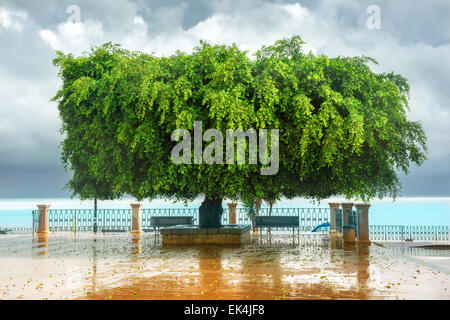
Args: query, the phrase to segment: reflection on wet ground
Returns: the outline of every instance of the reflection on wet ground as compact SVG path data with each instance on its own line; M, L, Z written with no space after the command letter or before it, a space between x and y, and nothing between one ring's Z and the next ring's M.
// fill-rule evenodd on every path
M134 238L128 235L54 234L47 238L7 235L0 237L0 298L5 299L449 299L450 275L407 259L392 250L376 245L369 246L345 245L324 235L295 237L277 235L260 237L255 236L251 244L239 246L164 246L152 234Z
M450 274L450 245L447 243L425 242L381 242L376 244L385 247L406 259L412 261L412 262L421 264L443 273Z
M411 255L422 256L435 256L450 257L450 244L438 244L431 242L396 242L377 242L377 244L390 249L399 253Z

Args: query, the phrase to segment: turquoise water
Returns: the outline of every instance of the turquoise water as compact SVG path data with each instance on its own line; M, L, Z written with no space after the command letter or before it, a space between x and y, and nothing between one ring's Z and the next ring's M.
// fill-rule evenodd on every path
M410 202L388 203L374 203L370 209L369 222L371 224L407 225L450 225L450 200L445 201Z
M0 227L31 227L32 222L31 221L31 216L32 218L31 211L29 210L0 210Z
M374 225L450 225L450 198L400 198L393 202L390 200L375 200L371 202L371 207L369 211L369 224ZM36 204L42 203L51 204L51 209L93 209L93 201L83 201L67 199L0 199L0 227L31 227L31 211L37 209ZM288 201L281 201L275 205L275 208L289 208L300 207L307 208L320 207L322 208L327 207L328 200L315 205L303 199L297 199ZM130 209L129 204L135 202L132 198L114 201L99 201L98 208L105 208ZM143 202L143 208L177 208L186 207L181 203L173 203L160 200L156 200L152 202ZM196 208L200 205L201 201L200 199L188 204L187 207Z

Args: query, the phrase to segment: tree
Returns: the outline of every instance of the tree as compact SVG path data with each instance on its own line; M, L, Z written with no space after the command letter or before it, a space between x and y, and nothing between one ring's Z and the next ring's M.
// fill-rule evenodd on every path
M233 200L240 198L272 199L276 196L291 198L300 196L315 199L339 195L367 200L374 197L395 196L401 191L397 171L407 172L411 164L421 165L426 158L426 138L420 123L407 120L409 85L404 77L391 73L376 74L368 66L376 60L365 57L330 57L303 53L301 37L295 36L260 49L252 59L235 45L213 45L203 42L190 54L180 52L168 57L159 57L139 52L130 52L108 42L78 57L58 52L54 61L63 85L52 100L57 101L63 125L62 159L67 169L74 171L68 187L81 198L114 199L128 193L139 200L160 197L174 200L189 201L199 196L206 197L200 208L200 227L220 227L223 197ZM262 164L174 163L171 159L171 151L178 142L171 139L173 130L183 128L193 131L195 121L202 121L204 129L217 128L225 137L227 129L279 129L279 169L275 175L260 175Z
M256 199L253 197L242 198L241 200L244 211L246 212L248 217L251 218L252 224L252 230L257 232L256 227L256 216L258 216L261 208L262 199Z

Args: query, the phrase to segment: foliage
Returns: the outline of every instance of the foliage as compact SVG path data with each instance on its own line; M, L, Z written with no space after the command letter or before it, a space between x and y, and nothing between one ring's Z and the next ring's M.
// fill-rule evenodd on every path
M269 216L273 215L272 214L272 210L274 205L276 204L277 200L272 199L270 200L265 200L265 202L269 207Z
M241 200L244 211L246 212L249 217L252 217L257 215L257 213L256 202L254 198L247 198Z
M130 52L108 42L79 57L58 52L54 61L63 85L52 100L57 101L63 125L62 160L66 168L74 171L68 187L82 198L115 199L127 193L139 199L160 197L188 201L202 194L210 199L248 197L274 199L279 196L290 198L298 196L317 199L338 195L367 199L375 197L396 196L400 189L397 171L407 172L411 164L421 165L426 158L426 138L420 123L407 120L409 85L401 75L374 73L368 65L377 61L366 57L331 57L302 53L302 39L296 36L260 49L252 59L236 46L214 45L203 42L190 54L180 52L168 57L160 57L138 52ZM193 129L194 120L203 120L203 128L217 128L225 135L225 129L280 129L280 167L276 176L259 175L261 165L215 164L174 164L170 157L172 149L177 142L171 141L171 133L177 128Z

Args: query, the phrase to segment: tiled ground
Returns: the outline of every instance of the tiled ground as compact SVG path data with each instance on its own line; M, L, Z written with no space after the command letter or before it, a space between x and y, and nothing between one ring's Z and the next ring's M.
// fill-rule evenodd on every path
M137 239L126 235L54 234L40 242L30 236L0 235L0 299L450 299L450 274L430 265L425 266L420 260L409 259L402 253L373 244L369 247L345 246L338 242L331 242L327 236L303 236L294 239L290 236L254 237L252 243L244 246L164 246L150 234Z

